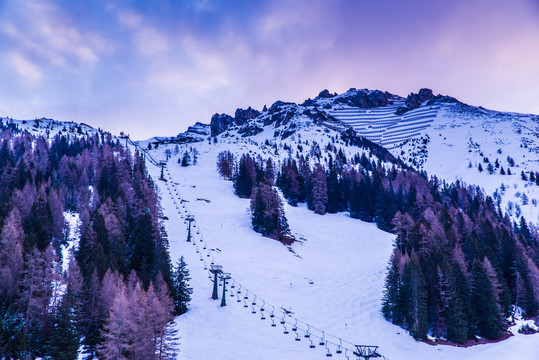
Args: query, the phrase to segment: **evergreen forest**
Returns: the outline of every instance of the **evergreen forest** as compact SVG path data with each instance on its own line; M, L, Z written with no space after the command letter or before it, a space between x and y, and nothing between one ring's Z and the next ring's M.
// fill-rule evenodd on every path
M141 154L132 154L109 135L101 132L89 133L63 132L51 138L4 126L0 134L0 359L32 359L37 357L55 359L76 359L82 350L87 358L114 359L169 359L174 357L175 334L170 323L175 315L186 311L191 291L188 285L189 273L183 258L175 270L169 257L167 235L163 226L163 218L152 179L147 174ZM78 246L68 246L69 217L78 217Z

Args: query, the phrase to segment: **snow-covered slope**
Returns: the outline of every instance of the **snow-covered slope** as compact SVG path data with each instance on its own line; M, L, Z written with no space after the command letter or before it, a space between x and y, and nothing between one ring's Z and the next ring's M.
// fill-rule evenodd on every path
M258 145L271 130L249 139L220 136L217 143L204 142L180 145L179 155L170 158L165 174L168 181L157 181L162 197L172 257L175 262L180 255L185 256L191 270L194 295L190 311L177 319L181 338L180 359L216 358L221 359L321 359L329 352L334 358L356 358L349 352L337 353L340 337L344 347L352 348L350 343L380 346L378 351L388 359L502 359L534 356L539 345L539 336L520 335L514 330L515 336L499 343L463 348L448 346L433 346L414 341L406 332L384 320L380 312L382 289L388 260L392 250L393 236L378 229L373 225L349 218L345 213L319 216L301 206L294 208L286 205L285 210L293 234L302 241L293 244L290 249L275 241L262 237L250 228L249 201L235 197L231 183L220 178L216 170L216 157L220 151L229 150L235 153L262 153L265 157L272 152ZM227 307L220 307L220 300L211 300L212 284L207 270L212 261L231 274L235 287L227 296ZM335 134L311 130L303 130L286 139L287 144L316 137L323 143ZM177 165L177 157L194 147L198 152L198 164L187 167ZM194 242L186 243L187 233L186 215L193 215L196 220L193 229ZM157 159L165 159L165 151L176 145L161 145L151 153ZM153 179L160 177L160 168L148 165ZM279 322L284 314L282 309L289 311L284 326ZM265 320L261 319L260 307L265 308ZM320 338L325 335L326 344L319 346ZM273 310L276 327L269 316ZM298 318L297 332L291 331ZM239 304L237 290L242 290ZM309 329L311 338L303 337ZM316 347L310 349L311 339ZM284 334L285 326L290 334Z
M478 185L499 204L502 211L517 219L521 215L531 222L539 225L539 210L537 202L539 198L539 186L530 180L530 172L539 172L539 117L534 115L511 113L504 113L458 104L443 104L430 126L422 131L420 135L398 147L392 149L393 154L400 157L409 164L427 172L428 174L451 182L459 180L471 185ZM527 180L521 179L523 171ZM489 163L492 168L489 173ZM478 171L480 165L483 171Z
M20 120L4 117L0 117L0 127L11 128L20 131L26 131L38 135L42 134L48 137L52 137L58 134L68 134L68 133L81 135L85 134L106 133L103 130L94 128L86 124L82 123L58 121L56 120L43 118L30 120Z
M493 197L503 212L508 214L516 221L523 215L528 222L539 224L539 181L532 180L539 171L539 116L524 114L497 112L467 105L449 96L435 95L428 89L422 89L416 94L412 93L406 98L377 90L352 89L342 94L331 94L325 89L314 99L309 99L301 104L288 103L279 101L261 111L237 109L234 117L223 114L212 117L210 127L212 136L261 138L257 134L264 132L264 137L285 139L306 128L322 132L332 130L363 137L386 148L409 165L448 182L458 180L472 186L483 188L486 194ZM522 171L527 179L522 180Z

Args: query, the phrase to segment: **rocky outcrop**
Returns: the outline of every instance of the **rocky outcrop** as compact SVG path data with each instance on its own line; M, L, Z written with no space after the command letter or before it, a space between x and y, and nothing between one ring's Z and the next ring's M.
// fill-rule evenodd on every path
M411 92L406 99L404 106L398 108L395 113L397 115L401 115L408 111L418 108L421 104L434 98L435 98L431 89L423 88L416 94Z
M211 136L216 136L222 133L228 129L232 125L236 125L240 126L244 125L247 121L260 115L260 112L250 107L244 110L245 109L238 108L235 113L235 117L225 114L217 114L213 115L210 124Z
M336 96L338 94L331 94L327 89L323 89L325 90L321 91L317 97L318 98L331 98Z
M243 135L242 136L242 137L253 136L258 134L263 131L263 129L255 124L253 123L249 124L238 130L238 133Z
M455 98L450 96L440 95L438 95L427 101L426 105L431 105L435 103L435 102L440 103L462 103Z
M246 110L239 108L236 110L234 119L234 123L241 126L242 125L248 120L259 116L260 112L250 107L249 106Z
M232 124L234 119L229 115L222 113L224 114L214 114L211 119L210 126L211 136L216 136L222 133L227 130L230 125Z
M187 133L191 133L201 135L207 136L210 135L210 125L201 123L200 122L196 122L194 126L189 126L187 130Z
M348 104L346 105L362 108L368 108L383 107L389 104L390 93L384 92L377 90L372 91L366 90L357 90L352 88L348 91L348 95L342 96L336 99L335 102L337 103Z

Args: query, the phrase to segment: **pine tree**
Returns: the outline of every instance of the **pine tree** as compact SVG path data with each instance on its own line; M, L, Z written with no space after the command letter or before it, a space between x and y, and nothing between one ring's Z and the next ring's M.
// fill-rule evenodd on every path
M190 165L191 163L191 158L188 152L184 152L183 157L182 155L181 161L180 163L182 167L186 167Z
M382 303L382 313L385 319L390 320L395 324L399 324L403 314L400 313L398 305L399 303L399 299L400 277L398 265L398 257L401 257L400 252L395 251L392 255L389 263L387 276L386 276L384 289Z
M480 260L475 259L473 263L471 274L471 279L470 294L472 307L474 316L472 320L478 335L490 339L495 339L499 338L504 330L500 323L499 312L500 305L497 303L493 286L487 274L483 264Z
M244 155L240 160L238 172L234 184L235 191L238 196L244 198L250 198L251 196L252 190L255 185L256 173L254 162L250 156Z
M428 331L428 324L427 293L424 275L415 253L412 253L409 262L405 264L399 294L401 295L399 307L401 308L404 315L404 323L412 336L416 339L425 339Z
M79 334L76 321L77 317L75 312L76 308L74 305L74 295L68 289L68 292L62 299L56 315L54 328L51 335L50 344L47 351L49 355L58 360L74 360L78 358L78 354L80 343L80 334Z
M177 266L174 272L174 276L173 280L175 293L174 308L175 313L179 315L186 313L188 310L188 305L191 300L191 296L193 291L188 282L191 280L189 271L182 255L178 261Z
M252 222L253 230L260 233L264 233L264 218L266 211L265 201L264 201L261 188L259 186L256 190L255 197L251 200L252 218Z
M444 323L445 333L445 337L450 341L458 343L464 343L467 339L468 329L468 325L464 311L461 294L455 284L455 281L451 273L450 268L446 266L444 272L439 266L437 271L438 283L438 288L441 304L441 312L440 316Z
M311 192L308 201L308 206L316 213L322 215L326 213L327 206L328 200L328 191L327 184L326 175L322 167L317 163L311 177Z

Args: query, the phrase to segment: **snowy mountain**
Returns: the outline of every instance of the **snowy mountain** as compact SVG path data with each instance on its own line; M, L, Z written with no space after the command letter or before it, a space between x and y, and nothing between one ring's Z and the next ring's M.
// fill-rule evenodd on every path
M314 99L309 99L301 104L278 101L261 111L238 109L233 117L225 114L215 114L210 121L211 136L260 138L255 136L264 131L262 138L276 138L285 139L303 129L319 132L331 130L362 137L389 150L392 154L414 168L448 182L460 181L466 184L483 188L487 195L492 196L501 210L516 220L523 215L529 222L538 223L539 217L539 180L536 175L539 171L539 115L498 112L464 104L452 97L433 94L430 89L422 89L416 94L412 93L406 98L377 90L351 89L345 93L337 95L324 90ZM178 136L190 138L192 130Z
M378 346L379 353L389 359L499 359L517 356L534 354L539 338L518 333L523 322L519 321L511 328L512 337L502 342L464 348L416 342L402 329L387 322L380 312L383 285L394 236L378 229L371 224L352 219L345 213L318 215L308 210L305 205L294 207L284 203L292 235L300 240L287 247L252 231L249 200L236 197L231 183L221 178L216 170L216 160L220 152L229 151L237 157L247 153L253 156L272 157L276 163L282 163L287 157L304 153L326 162L332 153L327 144L332 144L349 156L365 154L369 160L384 161L387 167L412 165L424 170L435 161L443 164L442 149L434 140L424 142L445 123L447 131L460 128L454 124L477 126L474 119L484 113L483 122L488 124L501 117L496 113L470 107L447 97L433 97L410 110L405 99L377 91L352 90L344 95L327 97L321 96L301 104L277 102L262 111L237 109L234 117L216 113L210 124L212 138L186 144L172 139L151 150L153 158L165 160L171 151L177 153L166 162L165 181L158 181L166 216L173 260L183 254L191 267L195 292L191 311L177 320L182 340L182 356L189 359L217 357L225 359L252 358L314 359L329 355L339 358L353 358L354 343ZM373 122L384 131L380 137L371 139L382 145L388 131L402 130L405 139L393 145L389 152L368 140L359 148L348 143L346 136L376 129L360 122ZM226 307L210 299L213 278L208 272L213 262L231 274ZM498 177L471 169L472 176L461 180L487 188L487 180ZM197 165L183 166L178 165L183 153L197 153ZM437 172L434 167L430 174L451 182L457 172ZM195 219L192 230L193 242L187 242L188 216ZM361 120L344 119L344 112L363 115ZM473 142L483 144L481 134L471 131ZM508 154L515 143L507 141L501 153ZM153 178L160 177L160 167L149 167ZM424 143L423 157L411 155ZM462 159L464 172L468 170L468 161ZM500 131L511 132L499 121ZM508 178L519 182L519 173ZM511 193L506 189L507 203ZM462 144L455 140L454 148Z
M530 115L501 113L465 105L450 97L435 95L424 89L405 98L381 91L351 89L340 96L325 91L301 104L278 101L262 110L238 109L234 115L215 114L209 124L198 123L176 137L157 138L126 144L134 153L135 147L146 154L148 170L158 187L173 264L183 255L191 271L194 293L189 312L175 319L180 336L179 359L217 359L318 359L329 356L341 359L356 359L354 352L375 348L355 348L359 344L377 347L376 351L388 359L482 359L533 358L539 345L539 336L518 333L524 323L534 327L533 321L517 318L510 331L513 336L506 340L467 348L416 341L404 330L384 319L381 312L383 288L389 259L394 249L395 236L378 228L374 224L351 218L348 212L318 215L302 204L296 207L289 205L280 191L291 234L297 241L287 247L252 230L250 200L238 198L231 182L222 178L215 167L219 154L228 150L238 159L244 154L273 160L278 170L288 157L308 156L311 163L327 164L341 152L347 158L362 157L387 169L412 167L449 182L457 180L485 189L486 195L492 195L501 209L516 220L523 214L530 223L538 223L537 201L539 187L532 183L530 174L538 171L537 147L538 117ZM98 131L87 126L50 120L18 121L3 118L2 125L13 124L33 132L83 132ZM221 306L223 287L219 284L219 300L212 300L212 265L221 265L231 278L226 285L226 306Z

